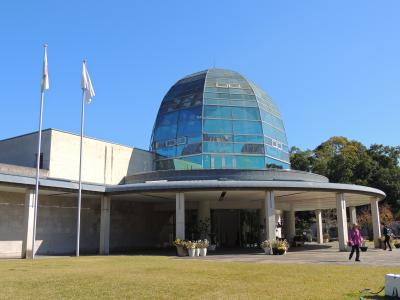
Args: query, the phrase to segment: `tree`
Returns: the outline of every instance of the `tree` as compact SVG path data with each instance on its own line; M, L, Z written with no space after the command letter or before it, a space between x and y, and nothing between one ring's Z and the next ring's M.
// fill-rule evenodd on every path
M297 147L292 147L290 151L290 157L292 169L316 173L327 177L331 182L364 185L374 187L383 190L387 195L385 202L389 204L391 208L398 210L400 205L398 204L400 197L400 146L395 147L379 145L372 145L368 149L361 143L354 140L349 140L345 137L335 136L322 143L313 150L307 150L303 151Z

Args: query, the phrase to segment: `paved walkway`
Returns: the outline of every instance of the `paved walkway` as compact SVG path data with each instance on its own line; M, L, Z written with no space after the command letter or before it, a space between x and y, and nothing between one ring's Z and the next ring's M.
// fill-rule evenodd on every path
M213 253L211 252L205 257L199 257L193 258L185 257L176 259L199 259L211 261L230 262L266 263L280 263L303 264L324 264L347 265L387 266L396 267L400 267L400 249L393 248L393 251L386 251L379 249L368 248L367 252L360 252L360 256L361 262L355 262L355 253L351 262L348 260L349 252L339 252L337 243L329 243L322 246L317 244L312 243L302 247L292 248L284 255L266 255L260 251L246 251L240 250L235 253L226 251Z

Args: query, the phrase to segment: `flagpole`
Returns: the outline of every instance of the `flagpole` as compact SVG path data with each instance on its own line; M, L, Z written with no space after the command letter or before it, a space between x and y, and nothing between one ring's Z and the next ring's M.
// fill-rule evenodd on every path
M83 139L84 121L84 117L85 95L85 91L86 90L82 89L82 99L81 120L81 124L80 145L80 152L79 173L79 181L78 202L78 209L77 226L77 230L76 251L76 256L79 256L80 238L80 229L81 207L81 203L82 181L82 168L83 146Z
M34 259L35 255L35 248L36 230L37 218L38 210L39 192L39 188L40 166L41 149L42 127L43 106L44 102L44 90L45 90L42 85L41 89L40 106L39 122L38 141L36 168L36 183L35 187L34 208L34 218L32 238L32 259ZM45 55L46 55L47 45L46 43L44 46Z

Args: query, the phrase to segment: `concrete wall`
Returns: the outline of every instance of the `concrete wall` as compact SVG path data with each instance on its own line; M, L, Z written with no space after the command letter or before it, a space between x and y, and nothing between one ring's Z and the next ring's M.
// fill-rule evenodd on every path
M104 184L117 184L121 182L125 176L129 175L134 172L143 171L147 166L147 170L151 170L151 154L145 151L93 139L89 138L84 138L83 147L83 172L82 170L83 181L88 182ZM80 140L80 136L58 131L52 129L50 167L49 176L53 178L57 178L73 180L78 180L79 172L79 162Z
M37 254L44 254L48 255L57 254L73 254L75 251L76 237L76 223L77 201L75 197L71 198L56 196L45 196L41 195L39 199L36 244L38 250ZM9 257L21 257L22 242L24 230L24 202L25 194L19 193L0 192L0 258ZM82 201L81 224L81 253L90 253L94 254L98 253L99 241L100 215L100 198L96 199L88 199L84 198Z
M170 236L174 231L172 220L173 212L159 211L155 210L155 205L141 202L134 202L127 200L111 200L110 252L118 253L121 252L127 252L139 249L152 249L167 246L170 242Z
M0 141L0 163L7 164L15 165L33 168L36 168L36 161L37 143L38 137L37 133L33 133L25 135ZM51 141L51 130L46 130L42 132L42 146L41 151L43 154L43 168L48 170L50 161Z
M9 257L21 257L22 242L24 230L23 231L24 217L24 199L25 195L21 193L0 192L0 258Z
M84 138L83 147L83 169L82 174L84 182L103 184L118 184L122 182L125 176L152 170L152 154L146 151L111 143L90 138ZM49 171L46 176L53 178L78 181L79 177L79 166L80 136L62 131L51 129L43 131L42 139L43 167ZM0 142L0 164L16 165L33 168L36 168L37 134L33 133L1 141Z
M174 231L173 224L173 217L174 211L162 211L155 209L156 204L123 200L111 200L110 251L115 253L132 251L139 249L152 249L168 246L172 241ZM37 254L42 255L75 255L76 235L77 201L76 196L70 197L61 195L55 196L47 196L41 195L39 199L36 242ZM24 193L0 192L0 258L21 257L22 242L24 231ZM82 198L80 254L97 254L99 250L100 236L100 197Z

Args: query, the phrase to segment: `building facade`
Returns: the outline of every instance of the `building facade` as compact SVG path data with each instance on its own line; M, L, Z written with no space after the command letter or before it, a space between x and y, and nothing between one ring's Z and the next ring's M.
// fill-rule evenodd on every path
M331 183L323 176L290 169L287 140L283 122L277 107L269 96L256 85L236 72L222 69L210 69L184 77L172 86L162 101L154 126L149 151L142 150L90 138L84 138L83 190L81 216L81 253L117 253L170 247L175 238L195 239L206 236L220 248L250 247L265 239L273 239L279 236L292 239L296 233L295 222L295 211L315 211L317 223L317 241L322 242L323 231L321 210L335 208L337 212L337 225L340 250L347 248L347 224L356 222L356 206L371 205L375 243L380 235L378 204L385 196L384 191L362 186ZM43 133L43 153L39 154L41 168L36 243L36 249L32 249L34 193L37 132L0 141L0 257L32 257L32 253L43 254L71 254L75 252L79 155L79 135L48 128Z

